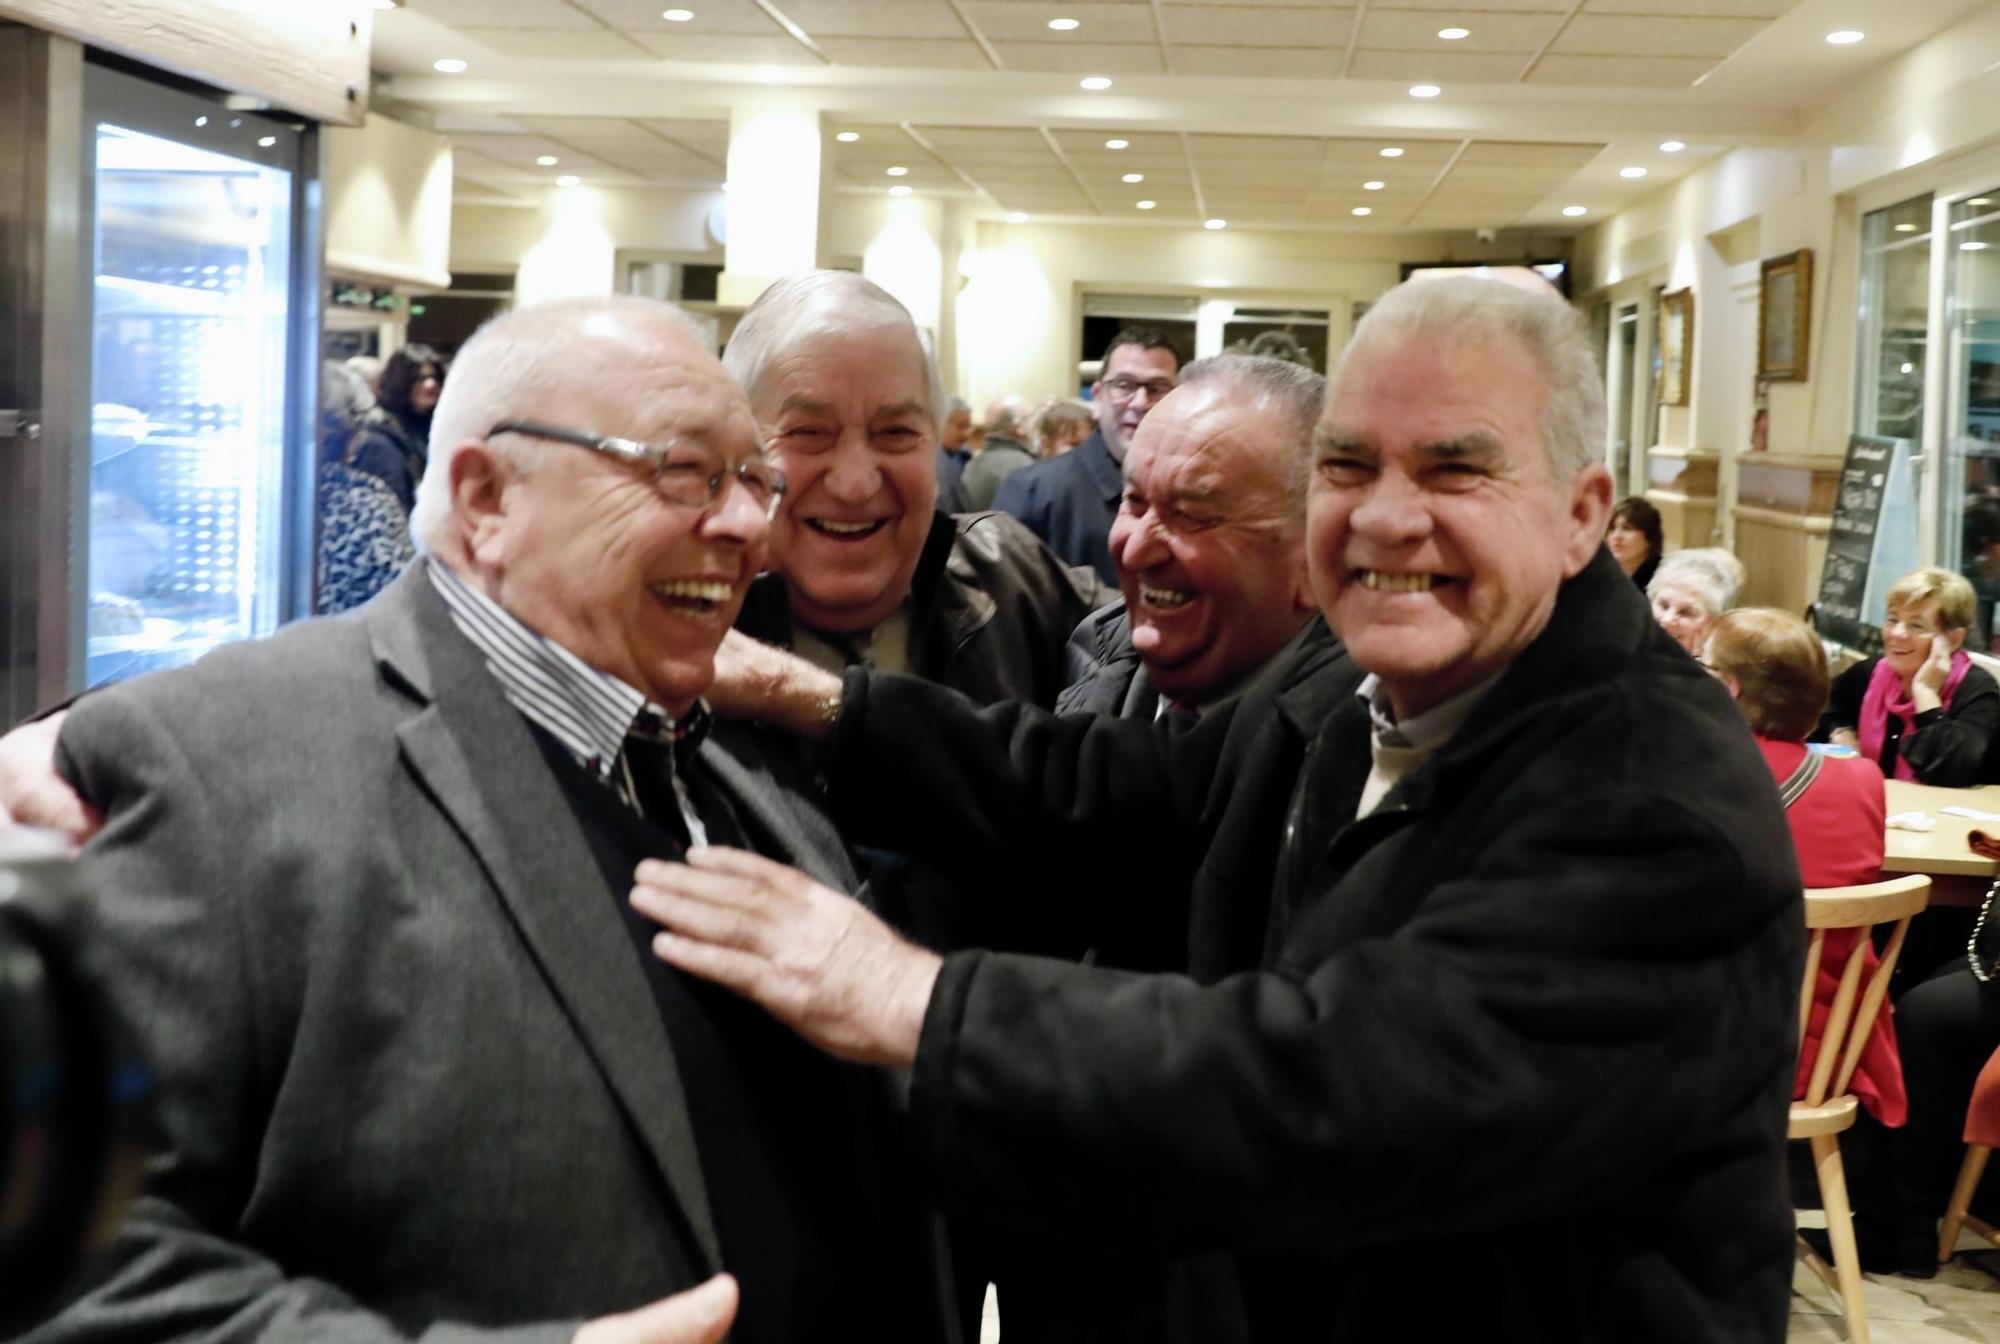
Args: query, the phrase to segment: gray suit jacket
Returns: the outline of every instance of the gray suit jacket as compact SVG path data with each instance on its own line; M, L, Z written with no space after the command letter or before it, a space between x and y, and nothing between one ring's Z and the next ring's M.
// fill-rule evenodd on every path
M718 1267L717 1235L672 1051L639 962L584 839L527 728L450 618L419 562L370 607L214 653L196 665L89 695L75 706L60 738L60 768L108 820L81 860L98 892L102 968L158 1077L160 1136L145 1191L107 1262L64 1311L29 1336L37 1341L298 1338L358 1341L503 1335L527 1341L566 1340L579 1321L694 1285ZM851 891L854 874L826 821L710 742L703 753L760 850Z

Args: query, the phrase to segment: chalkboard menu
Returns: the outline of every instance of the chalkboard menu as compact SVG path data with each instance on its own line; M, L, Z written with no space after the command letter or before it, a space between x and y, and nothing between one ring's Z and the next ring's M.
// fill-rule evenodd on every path
M1851 439L1840 479L1818 600L1815 605L1815 625L1821 635L1869 655L1881 652L1881 622L1888 588L1917 564L1916 508L1911 467L1913 440L1856 434Z

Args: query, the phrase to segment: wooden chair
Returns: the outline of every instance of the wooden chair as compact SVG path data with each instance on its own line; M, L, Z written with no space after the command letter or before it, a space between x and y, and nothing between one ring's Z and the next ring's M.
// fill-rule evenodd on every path
M1851 1211L1837 1135L1853 1126L1859 1103L1849 1087L1864 1046L1881 1008L1912 917L1926 906L1931 880L1919 875L1859 886L1806 890L1806 924L1811 933L1800 996L1800 1044L1803 1048L1828 931L1856 929L1856 944L1843 969L1804 1096L1791 1105L1787 1137L1810 1142L1836 1266L1831 1269L1801 1241L1800 1258L1841 1297L1851 1342L1868 1344L1869 1334ZM1860 940L1869 938L1873 926L1893 922L1895 926L1874 972L1864 977Z
M1940 1265L1951 1260L1961 1227L1968 1228L2000 1248L2000 1230L1970 1214L1969 1205L1993 1148L2000 1145L2000 1050L1996 1050L1983 1068L1975 1084L1963 1135L1969 1147L1940 1230L1938 1257Z

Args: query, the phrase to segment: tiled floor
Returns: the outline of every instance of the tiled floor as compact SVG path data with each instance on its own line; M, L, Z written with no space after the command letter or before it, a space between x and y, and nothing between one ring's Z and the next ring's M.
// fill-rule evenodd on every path
M1942 1268L1934 1280L1919 1280L1893 1276L1865 1276L1864 1290L1873 1344L1992 1344L2000 1339L2000 1281L1958 1260ZM1795 1271L1793 1305L1787 1344L1823 1341L1845 1341L1848 1337L1839 1299L1802 1263ZM1979 1238L1965 1233L1958 1244L1961 1250L1990 1249ZM1802 1215L1802 1221L1817 1221L1817 1215Z
M1867 1276L1865 1288L1873 1344L1996 1344L2000 1339L2000 1280L1956 1260L1928 1281L1891 1276ZM1847 1341L1848 1336L1839 1299L1802 1263L1796 1269L1788 1344ZM988 1292L980 1344L1000 1344L1000 1328L995 1298ZM1986 1244L1968 1233L1959 1241L1961 1250L1986 1249ZM1801 1220L1817 1224L1820 1216L1808 1213Z

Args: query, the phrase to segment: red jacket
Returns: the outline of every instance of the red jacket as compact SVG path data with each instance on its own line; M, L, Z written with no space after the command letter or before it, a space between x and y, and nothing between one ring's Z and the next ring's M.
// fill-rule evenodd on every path
M1786 812L1806 888L1858 885L1880 880L1885 840L1885 802L1883 776L1878 766L1864 758L1825 757L1819 775ZM1885 999L1852 1079L1851 1089L1871 1116L1889 1128L1905 1124L1907 1103L1890 1006ZM1795 1098L1803 1098L1839 981L1855 943L1854 931L1830 929L1825 942L1796 1082ZM1777 782L1783 784L1807 753L1804 744L1759 738L1758 742ZM1872 943L1864 943L1864 973L1878 963Z

